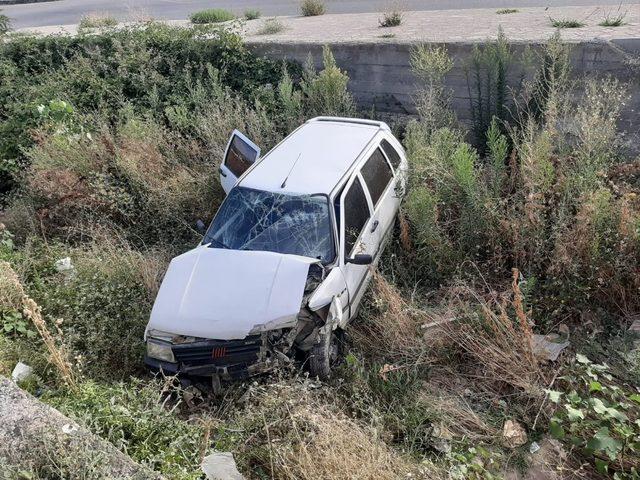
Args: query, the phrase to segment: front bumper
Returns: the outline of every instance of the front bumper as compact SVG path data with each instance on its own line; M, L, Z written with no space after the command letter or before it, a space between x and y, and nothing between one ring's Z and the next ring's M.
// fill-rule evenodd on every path
M145 356L145 362L152 370L165 372L172 375L179 374L190 376L211 376L216 375L225 380L234 380L247 378L250 376L271 370L277 363L266 343L266 339L260 335L253 335L241 340L200 340L195 342L180 344L175 344L171 346L176 362L169 362Z

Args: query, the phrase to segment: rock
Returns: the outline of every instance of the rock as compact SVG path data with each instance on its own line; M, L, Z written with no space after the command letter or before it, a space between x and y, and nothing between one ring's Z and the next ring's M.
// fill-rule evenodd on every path
M522 426L517 422L513 420L507 420L504 425L503 430L503 442L506 447L514 449L523 445L527 442L528 438L526 432Z
M64 272L69 271L74 269L74 266L72 265L70 257L66 257L56 261L54 265L56 271L60 272Z
M110 443L93 434L55 409L41 402L20 388L10 380L0 377L0 445L0 458L3 467L16 467L26 470L51 467L52 458L62 462L61 456L85 459L93 465L92 478L110 478L122 480L162 480L160 475L136 463Z
M550 361L556 361L561 352L570 344L569 341L562 341L559 335L556 334L542 335L535 334L537 335L533 335L532 344L533 353L538 359Z
M28 365L21 362L18 362L14 368L11 377L14 382L19 383L29 378L33 373L33 369Z
M245 480L245 478L238 470L234 459L232 453L228 452L214 452L204 458L202 463L201 468L208 480Z
M628 331L639 336L640 336L640 314L636 314L638 315L632 315L629 320L631 321L630 327L629 327Z

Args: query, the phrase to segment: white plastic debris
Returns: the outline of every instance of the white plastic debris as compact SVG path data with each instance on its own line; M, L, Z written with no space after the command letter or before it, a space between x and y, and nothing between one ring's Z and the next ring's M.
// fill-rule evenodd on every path
M72 265L70 257L66 257L56 261L54 265L57 271L59 272L63 272L70 271L74 269L74 266Z
M64 424L61 429L64 434L69 435L75 434L78 430L78 426L76 425L68 424Z
M562 341L560 336L556 334L551 334L547 335L533 335L532 343L532 347L534 354L538 359L550 361L556 361L561 352L570 344L569 341Z
M541 447L540 446L537 442L536 443L535 441L531 443L529 450L531 454L533 454L539 451Z
M28 365L21 362L18 362L14 368L11 376L13 381L17 383L21 382L25 380L30 377L33 373L33 369Z
M202 470L208 480L245 480L245 478L238 470L234 459L232 453L228 452L214 452L204 458L201 467Z

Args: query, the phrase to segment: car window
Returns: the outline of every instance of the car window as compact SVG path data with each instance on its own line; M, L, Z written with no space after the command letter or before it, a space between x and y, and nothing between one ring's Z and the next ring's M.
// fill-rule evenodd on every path
M345 255L350 256L354 246L363 228L367 222L370 216L369 208L365 194L359 179L358 180L357 176L344 198L345 230Z
M362 167L361 172L371 196L374 207L378 202L393 176L391 168L381 150L378 147L375 151Z
M325 195L284 194L251 189L244 187L235 187L230 192L220 208L202 242L214 248L226 248L236 250L247 250L268 251L317 258L327 264L335 259L335 251L328 199Z
M396 170L400 164L401 160L400 156L397 151L387 140L383 139L381 143L381 146L390 162L393 166Z
M239 177L255 162L258 153L238 135L234 135L231 141L227 155L224 162L227 167L232 172L234 176Z

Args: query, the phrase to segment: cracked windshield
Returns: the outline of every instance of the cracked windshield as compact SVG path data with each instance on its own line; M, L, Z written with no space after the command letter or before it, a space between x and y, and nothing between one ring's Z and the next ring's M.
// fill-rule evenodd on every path
M327 196L321 195L282 194L237 187L230 192L206 234L203 243L211 243L211 247L239 250L256 250L298 255L320 259L324 263L331 262L335 255Z

